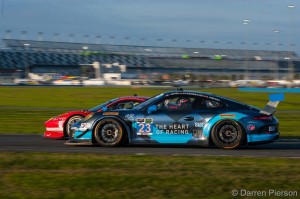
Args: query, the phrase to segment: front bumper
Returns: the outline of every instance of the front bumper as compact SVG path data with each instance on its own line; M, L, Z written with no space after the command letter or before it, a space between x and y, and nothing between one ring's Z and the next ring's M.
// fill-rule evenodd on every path
M60 118L52 118L47 121L46 121L44 125L46 129L45 134L44 132L44 137L47 138L51 138L56 139L65 137L64 128L64 122L66 121Z
M92 131L88 129L84 131L82 131L78 130L76 127L71 130L69 141L68 139L65 143L67 145L93 145L92 138Z
M46 126L46 131L45 131L43 136L46 138L49 138L56 139L65 137L63 128L47 128Z

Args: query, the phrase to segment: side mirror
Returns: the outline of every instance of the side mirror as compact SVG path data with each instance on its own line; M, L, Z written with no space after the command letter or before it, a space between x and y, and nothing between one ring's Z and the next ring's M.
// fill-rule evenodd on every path
M108 108L106 106L102 108L103 113L104 112L108 110Z
M153 113L151 112L156 112L157 110L157 106L155 105L151 105L153 106L148 107L147 112L149 114Z

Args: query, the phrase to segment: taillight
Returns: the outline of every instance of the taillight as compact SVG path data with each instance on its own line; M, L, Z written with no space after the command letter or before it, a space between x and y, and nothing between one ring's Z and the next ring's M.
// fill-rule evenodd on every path
M271 116L264 115L260 116L257 116L252 119L256 120L266 120L270 121L274 118Z

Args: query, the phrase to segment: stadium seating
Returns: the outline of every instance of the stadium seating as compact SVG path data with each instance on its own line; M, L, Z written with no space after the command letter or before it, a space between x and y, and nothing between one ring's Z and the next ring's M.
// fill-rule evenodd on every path
M96 61L102 64L109 64L118 63L124 65L132 71L138 70L149 69L175 70L177 71L184 70L223 71L230 74L230 70L240 73L245 67L245 61L249 63L247 66L252 70L261 70L261 72L271 71L278 66L283 71L287 72L287 61L284 59L292 55L295 61L295 72L299 73L300 69L299 59L295 53L284 51L250 50L224 49L196 48L183 48L167 47L145 46L116 45L61 42L40 41L9 39L2 39L6 47L0 50L0 70L22 70L27 66L33 67L44 66L79 66L83 64L90 64ZM83 49L84 45L89 48ZM26 46L23 44L30 44L30 46Z

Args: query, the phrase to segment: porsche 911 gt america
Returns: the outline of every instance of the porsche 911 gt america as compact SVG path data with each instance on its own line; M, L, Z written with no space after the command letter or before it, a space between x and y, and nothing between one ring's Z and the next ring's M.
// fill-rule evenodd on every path
M109 147L118 146L125 143L132 144L181 144L202 145L206 146L213 145L225 149L236 149L242 145L268 143L273 141L279 138L279 123L276 117L273 115L278 104L284 98L283 94L276 94L270 95L270 100L265 107L261 109L230 99L212 94L201 92L178 90L166 92L153 97L130 110L118 110L103 112L91 113L82 120L73 125L70 138L66 143L70 145L83 144L96 144Z
M44 133L44 137L49 138L58 138L69 137L70 131L71 126L75 123L91 113L111 110L118 109L129 109L148 99L148 97L134 96L129 96L125 97L122 97L113 99L88 110L83 110L71 111L52 118L45 122L46 132Z

